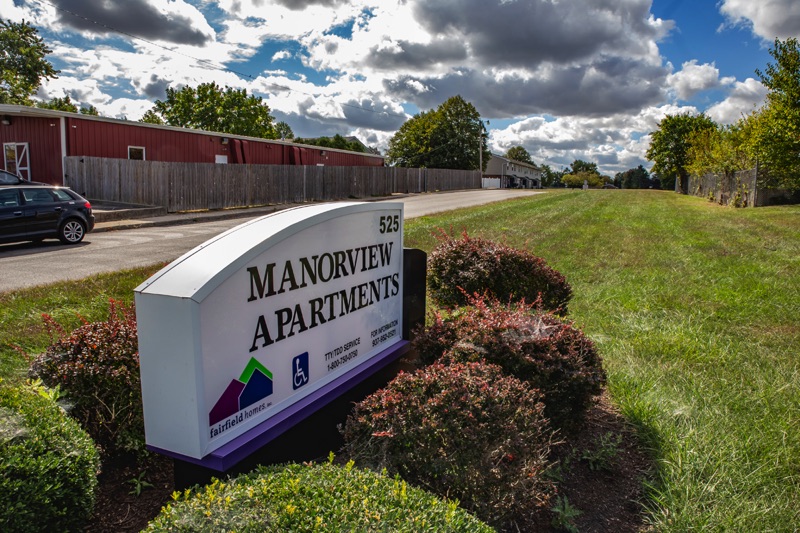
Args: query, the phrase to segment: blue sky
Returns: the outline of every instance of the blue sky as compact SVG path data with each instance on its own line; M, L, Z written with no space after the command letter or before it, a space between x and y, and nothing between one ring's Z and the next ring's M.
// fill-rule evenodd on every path
M214 81L262 96L277 119L287 121L298 136L354 135L384 151L390 138L409 115L435 107L456 93L473 103L489 125L491 149L500 155L513 146L524 146L538 163L560 168L577 159L596 162L609 175L643 164L650 134L666 114L705 112L719 123L730 123L763 103L765 91L754 72L772 60L767 51L776 38L800 37L800 2L794 0L343 0L38 0L0 0L0 18L33 21L53 52L49 58L62 73L43 85L37 96L42 99L68 95L77 103L95 105L103 115L137 120L168 88Z

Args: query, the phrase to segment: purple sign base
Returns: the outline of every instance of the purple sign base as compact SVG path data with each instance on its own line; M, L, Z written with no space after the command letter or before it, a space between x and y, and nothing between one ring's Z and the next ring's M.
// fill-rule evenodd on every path
M190 457L153 446L147 445L147 450L220 472L225 472L321 408L406 354L410 349L410 342L404 340L398 342L374 356L367 361L283 410L262 423L210 453L201 459Z

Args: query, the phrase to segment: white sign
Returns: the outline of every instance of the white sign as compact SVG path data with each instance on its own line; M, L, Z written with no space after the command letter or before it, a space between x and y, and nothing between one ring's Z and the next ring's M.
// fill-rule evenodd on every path
M193 249L135 289L146 438L148 445L198 460L362 365L402 339L403 204L341 203L310 206L283 211L245 223Z

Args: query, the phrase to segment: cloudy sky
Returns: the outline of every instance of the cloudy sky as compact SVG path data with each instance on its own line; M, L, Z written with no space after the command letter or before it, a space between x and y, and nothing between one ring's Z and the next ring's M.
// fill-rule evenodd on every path
M115 0L0 0L0 18L31 21L53 51L49 59L62 73L39 91L42 99L68 95L76 102L95 105L102 115L137 120L167 88L213 81L262 96L277 119L287 121L298 136L357 135L366 143L385 150L389 138L412 114L435 107L456 93L473 103L489 125L491 149L500 155L515 144L525 147L536 161L559 169L577 159L596 162L609 175L649 162L644 159L650 133L665 114L705 112L719 123L731 123L763 102L765 91L754 72L772 60L767 50L776 38L800 37L800 3L796 0Z

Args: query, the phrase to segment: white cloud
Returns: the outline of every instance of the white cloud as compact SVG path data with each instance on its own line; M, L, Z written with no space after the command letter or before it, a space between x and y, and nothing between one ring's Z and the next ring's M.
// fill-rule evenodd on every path
M741 24L751 27L754 34L767 41L772 41L776 38L785 39L791 37L800 38L800 3L796 0L723 0L720 6L721 13L726 16L732 24Z
M29 12L22 6L17 6L13 0L0 0L0 18L9 20L18 23L27 17Z
M733 124L741 118L764 104L767 90L760 82L752 78L749 78L743 82L737 82L731 92L726 99L710 107L706 112L712 119L721 124Z
M697 109L691 106L663 105L644 109L634 116L616 115L599 118L577 117L563 117L548 120L542 117L533 117L521 120L502 129L491 130L491 146L495 153L504 153L512 146L521 145L529 152L536 163L549 165L556 170L569 165L576 159L598 162L599 171L610 176L641 164L648 168L652 165L644 157L649 144L649 133L656 129L659 121L668 114L697 113Z
M291 53L289 51L285 50L280 50L282 51L277 52L273 55L271 59L273 62L281 60L290 58L291 57Z
M729 85L735 82L735 78L731 77L719 78L719 70L714 63L697 65L697 60L691 60L682 64L681 70L676 73L668 75L666 82L676 93L679 98L683 100L689 100L699 92L717 88Z

